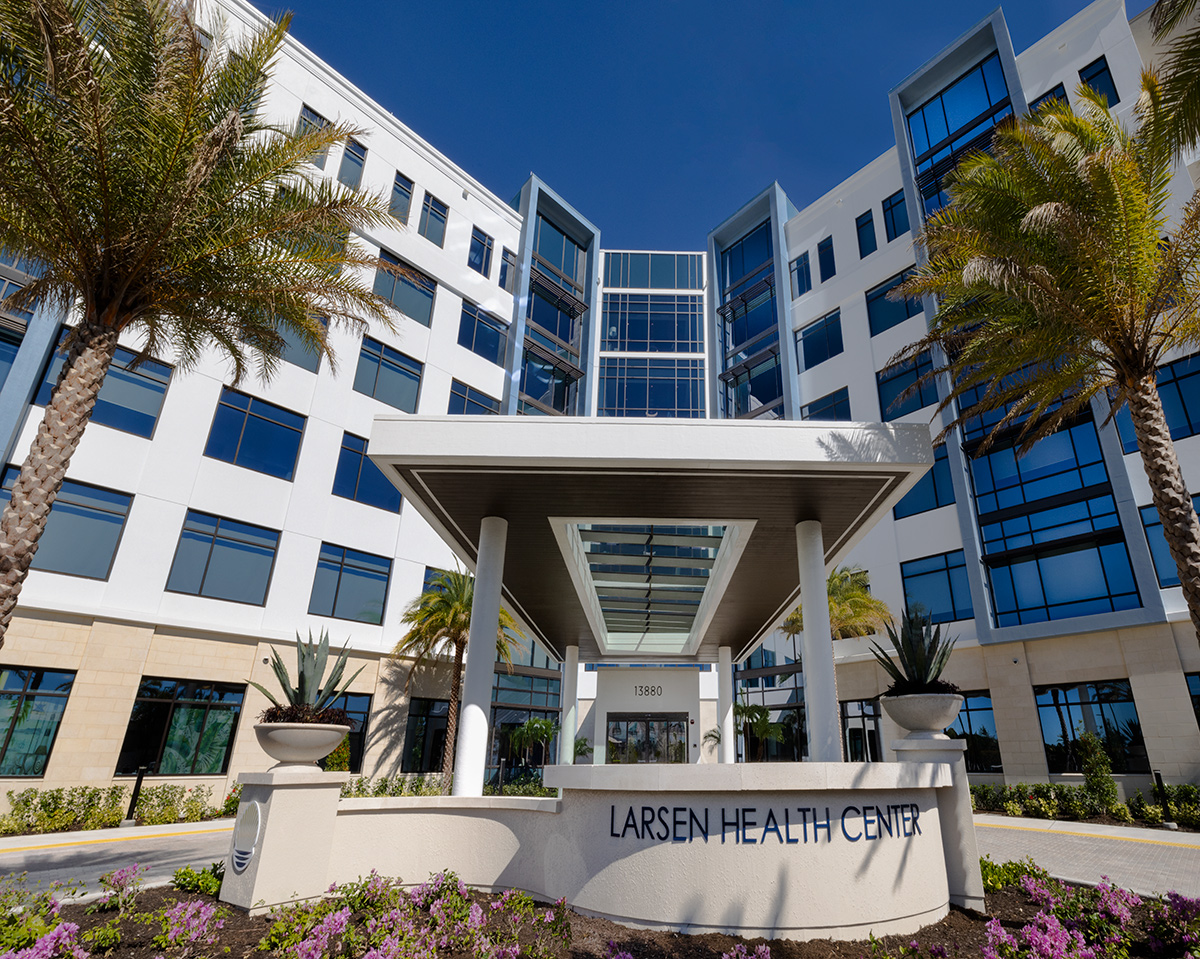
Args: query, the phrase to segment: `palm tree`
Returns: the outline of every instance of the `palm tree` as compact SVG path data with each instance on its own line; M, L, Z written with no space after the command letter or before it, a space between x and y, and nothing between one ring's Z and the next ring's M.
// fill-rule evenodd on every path
M468 640L475 580L471 574L463 571L445 571L431 581L417 599L412 602L401 618L401 622L412 627L393 649L392 656L414 659L406 683L407 690L417 669L430 663L449 649L453 650L454 660L442 762L443 790L448 789L453 768L464 658ZM513 649L520 646L519 639L524 637L510 613L501 606L497 634L497 653L511 667Z
M526 761L528 762L533 747L540 744L542 748L542 765L545 765L550 742L560 732L559 725L552 720L545 718L531 717L513 731L510 736L510 742L513 748L526 753Z
M388 221L385 199L331 184L304 161L356 132L340 124L285 131L256 114L272 64L286 36L287 18L237 40L202 33L190 15L191 5L160 0L0 0L0 253L22 260L34 278L6 306L31 308L36 301L73 314L75 324L65 344L66 361L0 522L0 644L47 518L87 423L122 333L138 337L143 357L173 354L182 370L193 366L208 347L228 357L235 384L251 367L265 378L274 370L288 335L333 363L322 318L355 329L366 329L368 319L392 326L389 306L369 288L367 268L396 271L346 237Z
M1172 40L1161 66L1164 97L1169 107L1171 118L1171 134L1176 150L1186 148L1200 139L1200 24L1194 16L1197 0L1158 0L1151 12L1151 23L1156 41Z
M928 219L919 240L928 262L897 290L897 296L936 296L939 308L927 335L893 358L893 365L930 353L934 370L918 382L935 378L948 385L938 412L962 398L957 415L936 440L985 410L999 413L980 450L985 451L1001 432L1015 432L1019 455L1028 451L1036 442L1088 412L1093 398L1109 396L1114 412L1127 403L1153 497L1194 624L1200 637L1200 527L1182 476L1156 385L1156 368L1169 349L1193 347L1200 341L1200 201L1193 197L1174 222L1168 212L1174 163L1171 124L1160 80L1147 71L1135 109L1136 131L1124 130L1099 95L1083 84L1077 92L1078 114L1060 101L996 130L990 153L967 157L953 174L950 203Z
M869 578L866 571L857 567L838 567L828 576L827 587L832 638L837 639L867 636L873 634L893 619L886 603L873 595L869 588ZM789 636L799 635L803 630L802 603L787 617L781 628Z

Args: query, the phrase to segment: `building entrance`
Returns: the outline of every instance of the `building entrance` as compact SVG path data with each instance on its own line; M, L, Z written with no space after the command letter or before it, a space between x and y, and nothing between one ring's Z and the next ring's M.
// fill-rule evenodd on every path
M687 735L688 717L686 713L609 713L607 724L607 745L606 762L612 764L653 763L687 763Z

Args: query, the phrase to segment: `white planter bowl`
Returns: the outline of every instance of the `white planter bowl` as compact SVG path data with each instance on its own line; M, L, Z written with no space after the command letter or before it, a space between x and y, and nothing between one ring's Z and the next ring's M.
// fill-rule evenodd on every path
M953 723L964 701L963 695L948 693L920 693L897 696L881 696L879 701L883 709L896 724L909 732L909 739L947 738L943 730Z
M351 730L349 725L289 723L259 723L254 726L255 734L262 749L280 764L313 764L331 753Z

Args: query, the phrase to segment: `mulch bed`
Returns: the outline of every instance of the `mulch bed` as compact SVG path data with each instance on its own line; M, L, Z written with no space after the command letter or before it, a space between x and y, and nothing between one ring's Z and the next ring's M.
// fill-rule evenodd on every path
M862 959L870 953L868 942L766 940L742 940L722 934L687 935L676 933L633 930L608 920L571 914L572 942L568 959L608 959L610 942L639 959L718 959L738 942L745 941L749 949L764 941L770 946L772 959ZM930 947L941 947L949 958L976 959L986 941L986 918L953 908L948 916L913 935L884 937L880 943L892 957L899 957L901 948L915 941L927 957ZM204 949L202 954L240 959L267 955L255 949L270 927L270 920L230 909L218 943ZM986 898L988 916L996 916L1013 932L1032 920L1038 910L1019 888L1011 886ZM151 938L161 930L157 926L125 920L121 924L122 942L110 955L111 959L153 959L164 952L152 945ZM198 894L184 894L168 887L145 890L137 899L138 912L156 911L179 900L210 899ZM62 910L63 918L86 928L109 921L113 913L86 914L84 905L65 905ZM1142 937L1136 933L1147 910L1144 905L1135 911L1135 943ZM447 955L444 959L471 959L466 955ZM476 893L478 900L485 903L492 897Z

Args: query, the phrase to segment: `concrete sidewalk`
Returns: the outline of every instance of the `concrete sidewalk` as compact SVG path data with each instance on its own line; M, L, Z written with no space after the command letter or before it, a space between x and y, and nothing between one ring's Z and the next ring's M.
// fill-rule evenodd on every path
M1193 897L1200 896L1200 833L1032 819L976 813L975 820L980 855L989 855L996 863L1028 857L1055 877L1074 882L1094 885L1105 875L1115 884L1144 895L1174 891Z

